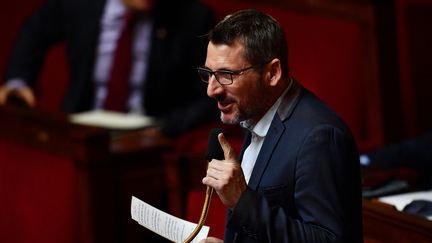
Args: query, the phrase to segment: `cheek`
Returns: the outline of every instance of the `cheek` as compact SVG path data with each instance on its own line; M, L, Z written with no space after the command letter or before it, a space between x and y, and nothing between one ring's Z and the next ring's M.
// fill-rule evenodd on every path
M234 105L234 109L243 114L246 110L249 110L249 106L254 105L250 102L253 102L253 98L250 94L250 93L245 90L238 90L237 92L228 94L228 99L230 99L233 101Z
M266 91L264 87L259 87L259 85L251 85L247 90L243 90L242 95L241 101L239 104L239 110L250 118L255 114L260 112L266 105L266 99L269 97L266 95Z
M255 98L253 97L256 97L257 92L261 92L257 89L256 85L247 85L249 86L244 86L240 89L237 89L236 91L236 95L241 102L243 104L247 104Z
M243 78L245 79L237 80L230 88L227 92L227 96L231 98L235 99L239 109L240 110L250 109L250 106L254 106L260 102L262 90L265 87L260 87L259 83L259 77L251 75Z

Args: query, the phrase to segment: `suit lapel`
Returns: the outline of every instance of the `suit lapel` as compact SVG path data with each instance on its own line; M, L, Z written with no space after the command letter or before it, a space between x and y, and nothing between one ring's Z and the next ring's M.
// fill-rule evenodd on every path
M270 160L272 154L279 140L285 129L280 119L278 114L275 114L271 125L265 139L256 161L251 177L249 181L248 186L254 190L256 190L259 184L263 174Z

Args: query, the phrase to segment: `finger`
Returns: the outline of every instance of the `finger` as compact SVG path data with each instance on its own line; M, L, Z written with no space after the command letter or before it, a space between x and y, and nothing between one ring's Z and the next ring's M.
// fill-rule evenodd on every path
M28 106L33 107L35 106L36 102L36 100L32 90L29 88L22 88L24 89L20 89L17 93L25 102Z
M4 104L7 103L9 96L11 96L15 90L15 89L5 86L4 86L0 88L0 104Z
M198 242L201 243L222 243L224 242L220 239L213 237L209 237L205 239L204 239Z
M213 237L209 237L206 239L206 243L222 243L224 242L220 239Z
M208 163L208 165L207 170L212 169L220 171L223 171L226 165L225 164L223 161L215 159L212 159L212 161Z
M0 87L0 104L4 104L6 100L7 90L8 89L4 88Z
M218 136L219 143L220 143L222 148L224 152L224 156L226 160L229 159L235 159L236 156L234 151L229 143L222 132Z
M216 179L208 176L207 176L202 179L202 183L207 186L209 186L213 188L218 188L218 186L220 183L221 182Z
M207 169L207 173L206 175L207 177L211 177L216 179L220 178L222 174L222 170L220 168L216 167L210 167Z

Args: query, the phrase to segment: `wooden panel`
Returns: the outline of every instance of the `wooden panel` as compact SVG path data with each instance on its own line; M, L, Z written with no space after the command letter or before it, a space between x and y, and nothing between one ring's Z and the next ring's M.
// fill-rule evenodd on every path
M414 215L412 215L400 212L391 206L377 201L363 199L363 213L364 235L366 242L396 242L400 243L423 242L432 242L432 222Z

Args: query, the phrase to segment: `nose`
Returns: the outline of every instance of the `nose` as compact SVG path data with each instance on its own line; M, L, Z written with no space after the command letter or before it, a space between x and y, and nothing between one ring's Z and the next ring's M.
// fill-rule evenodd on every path
M209 78L208 82L207 91L207 95L212 98L214 98L218 95L223 91L222 85L217 81L214 75L211 75Z

